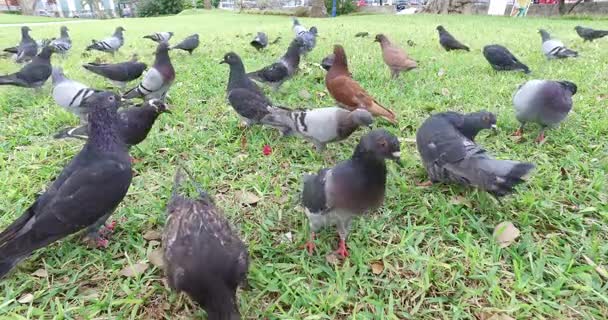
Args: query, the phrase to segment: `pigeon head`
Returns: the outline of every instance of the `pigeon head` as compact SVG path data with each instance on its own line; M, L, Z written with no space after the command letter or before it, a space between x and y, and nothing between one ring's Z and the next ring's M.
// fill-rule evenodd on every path
M316 27L314 26L310 28L309 32L316 36L318 33L318 31Z
M436 30L440 32L444 32L445 30L446 29L442 26L440 25L436 27Z
M550 35L547 31L543 29L539 29L538 32L539 33L541 34L542 40L543 42L548 40L551 39Z
M21 28L22 34L26 34L30 31L31 31L30 27L26 26L24 26Z
M373 115L368 111L364 109L359 108L351 112L350 116L351 115L353 122L361 126L371 126L374 120L373 119Z
M126 30L121 26L120 26L115 29L114 36L121 38L122 38L124 30L125 32Z
M384 129L375 129L362 137L360 142L357 146L354 153L353 158L361 158L372 159L376 161L384 161L386 158L398 162L400 161L400 144L396 136L395 136Z
M233 65L242 64L241 58L235 53L234 52L230 52L225 54L223 60L219 62L221 63L219 64L225 63L232 66Z
M388 39L384 34L377 34L375 37L375 38L374 42L378 42L382 44L383 43L389 40Z
M60 32L62 33L66 33L70 30L66 27L68 26L61 26L60 28Z
M335 57L334 54L331 54L327 56L321 61L321 67L327 71L330 69L334 62Z
M159 99L150 99L147 103L151 106L156 110L157 114L166 113L172 114L171 113L169 106L161 100Z
M577 85L569 81L558 81L558 82L562 87L571 92L572 95L575 95L577 92Z
M459 128L462 134L469 139L473 141L479 132L484 129L496 129L497 117L492 113L484 110L476 112L470 113L464 115L464 122Z
M583 28L581 26L577 26L574 28L576 31L579 31Z
M92 110L97 110L106 109L116 111L120 105L122 99L118 95L112 92L106 91L100 91L94 93L90 96L83 102L84 106L88 108L92 108Z

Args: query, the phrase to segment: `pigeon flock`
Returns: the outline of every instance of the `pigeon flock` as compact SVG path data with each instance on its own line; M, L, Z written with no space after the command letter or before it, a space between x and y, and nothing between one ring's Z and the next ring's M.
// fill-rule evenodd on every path
M83 64L83 68L108 80L123 91L129 82L140 80L136 85L120 94L93 88L66 76L60 67L52 65L52 54L67 55L74 49L66 26L61 26L59 37L41 44L32 39L28 26L21 29L21 40L17 46L5 49L16 63L27 63L18 72L0 77L0 84L39 89L52 78L52 97L57 104L80 119L79 126L62 129L54 138L75 138L85 140L82 150L67 164L61 173L22 215L0 233L0 278L4 277L20 262L37 250L65 237L83 230L90 244L105 248L114 225L105 222L126 195L133 177L129 148L144 141L159 115L170 112L168 94L177 76L169 52L178 49L192 54L199 45L199 34L191 35L171 47L172 32L158 32L142 37L157 42L154 63L149 67L135 56L128 61L112 64L93 62ZM397 114L371 95L350 73L345 49L337 43L332 52L320 64L326 70L325 85L337 106L309 109L292 109L274 104L257 84L265 84L277 91L285 81L297 76L301 60L316 47L317 27L306 28L294 17L291 26L295 36L277 62L256 71L247 72L239 54L227 52L220 63L228 65L227 100L245 126L262 125L278 130L282 136L297 136L312 144L318 152L323 152L328 143L347 140L359 127L372 127L376 116L391 124L397 124ZM165 270L169 285L177 291L185 292L205 309L210 319L240 319L235 292L238 286L246 283L249 261L247 246L209 196L184 166L176 169L173 191L166 208L168 216L163 236ZM304 245L310 255L315 251L315 233L328 226L336 226L340 241L335 254L343 258L349 256L347 239L353 218L370 213L384 203L388 171L386 159L400 164L401 150L399 139L383 128L369 130L358 142L350 158L302 178L301 204L309 221L310 241ZM497 116L490 112L483 110L471 113L444 112L432 115L418 128L415 142L430 181L419 184L452 183L478 188L499 199L514 192L517 185L524 183L536 165L525 161L496 159L474 140L483 129L496 130ZM537 123L541 128L535 141L544 142L546 128L555 126L566 119L573 106L572 96L577 92L577 84L564 80L534 79L522 84L513 95L514 114L521 126L513 135L522 135L526 123ZM418 67L417 62L383 33L373 39L380 44L383 59L393 78ZM496 71L532 71L504 46L494 44L483 47L482 53ZM541 28L541 51L549 59L575 58L579 55ZM99 41L93 40L84 50L96 50L114 55L125 43L125 28L118 27L111 36ZM447 51L471 49L459 41L442 26L438 26L439 44ZM586 41L592 41L608 35L608 31L595 30L578 26L575 32ZM269 45L267 33L258 32L250 44L261 53ZM186 179L196 186L198 197L192 198L180 195L178 188ZM360 32L355 37L367 37L368 32ZM135 105L130 99L142 99ZM93 204L84 208L81 203Z

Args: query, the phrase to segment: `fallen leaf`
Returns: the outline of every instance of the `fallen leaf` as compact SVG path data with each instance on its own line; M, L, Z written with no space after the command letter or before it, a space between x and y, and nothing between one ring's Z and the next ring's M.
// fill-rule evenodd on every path
M599 102L608 98L608 94L601 94L597 96L596 99Z
M32 275L37 277L44 278L48 277L48 272L44 269L41 268L32 273Z
M253 193L246 191L237 191L236 195L241 204L252 205L256 204L257 203L262 199Z
M34 298L33 294L29 293L22 295L17 301L22 304L26 304L31 303L34 299Z
M161 248L156 248L148 253L147 257L151 264L160 269L164 269L164 266L163 253Z
M416 139L414 138L400 138L399 141L403 143L416 144Z
M329 252L325 257L326 261L330 264L336 265L340 263L341 259L335 252Z
M595 262L585 255L583 255L583 257L588 265L593 266L596 271L599 274L606 279L608 279L608 271L606 271L606 269L600 265L597 265Z
M450 92L447 88L442 88L441 91L442 95L447 96L451 93Z
M246 150L248 141L246 136L244 135L242 135L240 141L240 146L242 150Z
M305 100L309 100L312 96L306 89L303 89L299 91L299 97Z
M520 231L509 221L505 221L496 226L493 235L496 240L501 248L504 248L510 245L520 235Z
M129 265L122 269L120 272L121 275L127 277L135 277L141 274L147 270L148 268L148 264L144 263L136 263L138 264Z
M155 240L159 240L162 238L162 234L159 231L155 230L149 230L144 233L143 238L148 241Z
M291 232L291 231L286 233L281 236L281 243L289 243L293 242L293 236Z
M450 199L450 204L455 205L462 205L470 208L472 206L470 201L464 197L460 195L456 195Z
M86 286L82 286L84 287L80 287L78 291L79 291L80 296L84 297L87 300L95 300L97 299L99 295L97 289L95 288L90 287Z
M488 320L515 320L515 319L507 315L503 314L494 314L494 315L487 319Z
M441 70L440 68L437 74L438 77L443 77L445 75L445 71L442 67Z
M373 274L378 275L382 273L384 269L384 265L382 261L376 261L371 263L371 269Z
M328 94L324 92L319 91L321 92L317 92L317 96L320 98L322 98L326 96Z

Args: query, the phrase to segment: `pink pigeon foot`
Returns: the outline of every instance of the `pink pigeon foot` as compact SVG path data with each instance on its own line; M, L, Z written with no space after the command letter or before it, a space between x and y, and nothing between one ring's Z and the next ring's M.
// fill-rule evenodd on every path
M345 258L349 256L349 253L347 249L345 241L341 239L339 243L339 245L338 249L334 252L338 255L343 258Z

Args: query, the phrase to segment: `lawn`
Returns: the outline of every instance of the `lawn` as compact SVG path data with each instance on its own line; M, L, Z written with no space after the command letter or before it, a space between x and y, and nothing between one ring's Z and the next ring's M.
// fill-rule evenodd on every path
M10 24L31 23L52 22L69 21L73 21L78 19L64 18L45 17L39 16L27 16L11 14L0 14L0 25L5 24Z
M203 319L205 314L185 297L172 292L164 285L162 272L152 265L139 277L125 278L119 272L130 263L148 263L147 254L159 245L142 237L149 230L162 230L176 164L185 163L212 194L248 244L250 254L249 289L239 292L239 307L244 319L486 319L493 315L508 315L516 319L608 319L608 284L601 274L608 263L608 208L607 203L608 137L608 39L585 44L572 29L578 24L605 28L600 22L533 18L519 19L479 16L358 16L329 19L301 19L306 26L317 25L320 35L317 48L306 57L298 75L268 96L278 104L294 108L330 106L334 103L324 87L324 73L317 65L336 43L344 44L353 76L381 103L398 112L398 127L379 120L374 127L385 127L402 139L403 168L390 164L386 200L380 209L354 223L349 242L351 256L338 266L324 258L338 244L334 229L319 233L316 253L309 257L301 248L308 236L307 220L298 206L301 176L349 157L363 131L343 143L329 145L326 153L317 154L310 144L293 137L282 138L273 130L257 127L246 130L239 127L239 119L224 99L229 67L217 64L227 51L237 51L250 71L269 64L282 54L292 36L289 17L243 15L216 13L144 19L108 20L68 25L75 45L68 58L53 57L53 63L63 67L69 77L102 89L108 84L103 79L84 70L80 64L97 58L120 62L136 52L151 65L155 44L141 36L154 31L174 31L174 41L199 32L203 44L195 54L171 52L178 77L170 92L174 112L159 119L147 140L131 151L139 159L130 191L111 219L118 221L117 231L106 250L89 250L74 236L37 252L0 282L0 318L17 319ZM51 136L63 127L76 124L78 120L53 103L48 83L42 92L0 87L0 226L5 226L22 213L82 146L82 141L54 141ZM497 114L499 134L482 133L477 141L498 158L532 161L538 167L528 182L499 203L490 196L475 190L438 184L426 189L415 185L427 178L412 140L419 125L433 112L451 110L467 112L487 109ZM510 134L519 127L512 111L511 96L518 85L531 78L567 79L578 84L574 110L559 128L547 131L547 143L538 146L533 140L537 126L530 126L524 141L516 141ZM419 63L419 69L391 82L377 43L353 36L359 31L382 32L407 49ZM532 74L494 72L483 58L480 48L491 43L504 44L532 68ZM577 60L547 61L541 53L537 28L545 28L581 54ZM87 58L81 55L89 41L107 36L119 25L125 28L126 45L115 58L98 52ZM472 48L472 52L445 52L439 46L435 29L439 23ZM522 233L508 248L500 248L491 236L495 225L510 220ZM283 40L260 54L249 46L250 34L264 29L271 40L280 35ZM0 28L0 45L7 47L19 42L19 27ZM59 26L31 26L33 38L57 36ZM0 73L14 72L18 67L8 60L0 60ZM260 197L254 206L243 202L243 191ZM261 153L266 143L274 149L269 157ZM16 301L29 293L34 296L31 302ZM584 257L600 265L597 270Z

